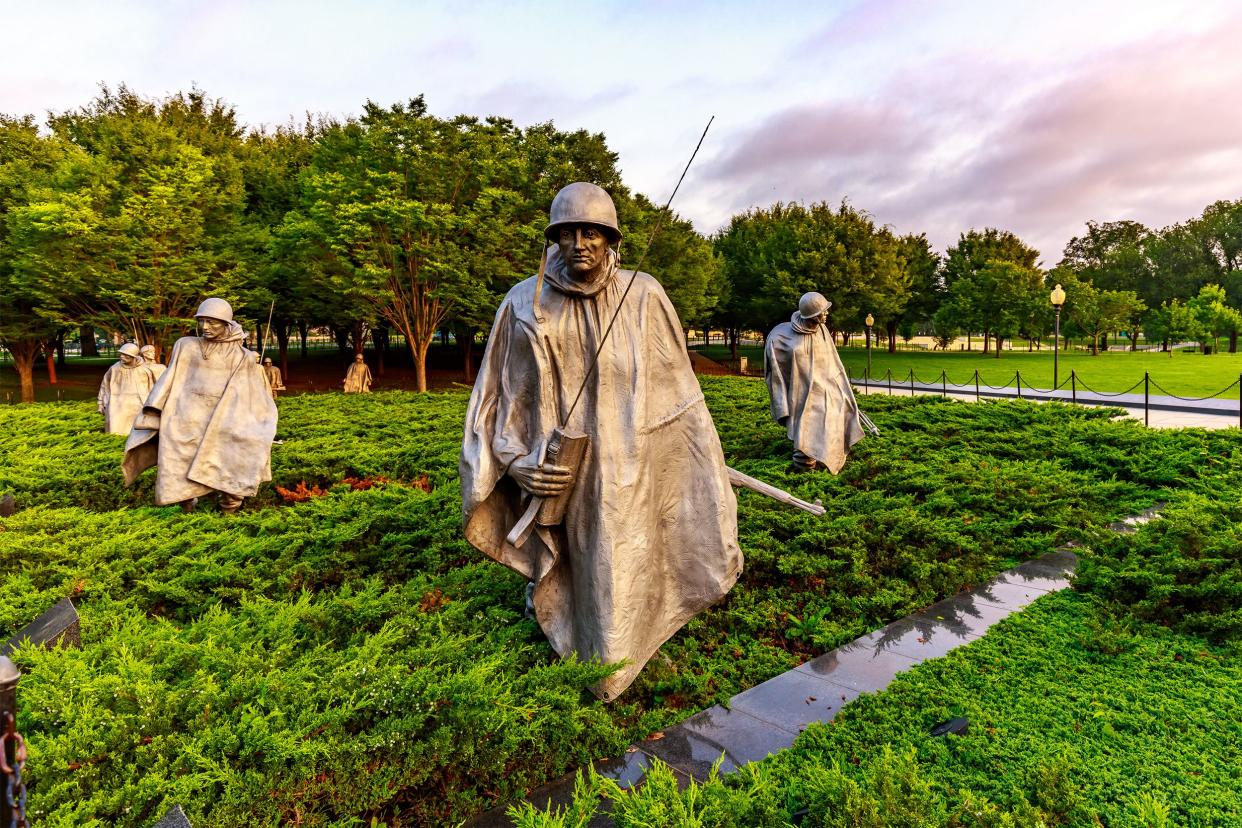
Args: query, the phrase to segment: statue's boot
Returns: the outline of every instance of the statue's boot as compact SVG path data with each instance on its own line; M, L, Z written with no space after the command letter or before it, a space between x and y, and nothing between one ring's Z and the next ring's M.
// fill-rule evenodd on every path
M243 498L222 491L218 493L218 503L221 512L225 514L232 514L236 513L242 504Z

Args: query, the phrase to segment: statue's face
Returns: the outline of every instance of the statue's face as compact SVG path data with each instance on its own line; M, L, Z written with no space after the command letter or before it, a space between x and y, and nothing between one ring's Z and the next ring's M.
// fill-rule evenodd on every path
M228 327L227 323L221 320L208 317L199 317L198 321L202 330L202 335L205 339L212 340L217 339L224 335Z
M122 364L126 366L132 366L136 363L136 359L133 355L125 354L121 354L120 357Z
M593 225L577 224L562 227L559 231L558 245L561 256L567 264L570 276L579 279L585 279L602 267L607 258L608 240L603 231Z
M364 359L362 355L356 355L355 360L356 363L361 363Z

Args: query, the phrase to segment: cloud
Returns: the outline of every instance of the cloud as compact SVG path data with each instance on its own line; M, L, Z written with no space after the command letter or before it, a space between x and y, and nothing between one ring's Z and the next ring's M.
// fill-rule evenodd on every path
M1070 64L1034 66L982 52L905 66L866 99L840 99L784 108L735 137L736 148L712 162L707 174L714 184L720 221L733 211L780 200L850 200L901 232L926 232L942 248L971 227L998 226L1013 230L1041 249L1048 264L1056 261L1065 242L1089 220L1132 218L1157 227L1194 216L1215 199L1242 198L1242 108L1236 105L1236 90L1242 87L1242 63L1235 45L1242 40L1242 19L1232 18L1198 33L1157 36L1087 55Z

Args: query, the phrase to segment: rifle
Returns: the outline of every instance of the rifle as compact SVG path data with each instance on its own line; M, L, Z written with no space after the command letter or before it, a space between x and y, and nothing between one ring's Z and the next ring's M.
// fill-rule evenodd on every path
M266 333L261 347L260 358L260 364L262 364L268 342L270 338L272 321L275 301L273 298L269 312L269 317L267 323Z

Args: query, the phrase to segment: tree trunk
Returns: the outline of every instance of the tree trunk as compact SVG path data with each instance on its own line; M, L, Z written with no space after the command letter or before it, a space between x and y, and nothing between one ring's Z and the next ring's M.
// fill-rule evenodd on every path
M80 329L80 355L84 357L96 357L99 355L93 327L84 324Z
M65 348L64 335L63 331L56 337L56 363L58 367L63 368L65 365Z
M298 327L300 342L300 349L301 357L304 361L308 355L308 340L309 326L307 322L303 321L298 323Z
M463 333L459 332L459 340L463 357L465 378L467 383L472 383L474 379L472 354L474 341L474 335L473 331L469 330Z
M365 326L363 322L357 321L351 326L350 333L350 340L354 356L363 355L365 347Z
M387 353L388 333L388 328L384 326L377 326L372 328L371 333L372 342L376 353L376 374L381 377L385 372L385 357Z
M288 363L289 327L288 323L283 323L276 326L276 334L278 346L278 357L283 381L287 386L289 377Z
M52 338L43 343L43 349L48 373L49 383L54 386L58 384L55 356L56 339Z
M897 331L897 325L895 321L887 323L886 330L888 338L887 347L887 352L891 354L896 353Z
M1099 337L1097 334L1092 337L1092 356L1098 356L1099 351L1098 347Z
M991 339L990 332L985 331L984 335L983 352L985 355L989 350Z
M1229 331L1229 338L1228 353L1237 353L1238 331Z
M998 334L993 337L995 350L995 358L1000 359L1002 356L1002 347L1004 338Z
M33 375L34 362L39 353L41 343L36 340L19 340L5 343L14 360L14 365L20 379L21 403L33 403L35 399L35 389Z
M733 327L730 332L731 358L736 365L740 356L738 352L740 333L739 329Z
M421 342L415 342L413 338L407 336L416 374L416 390L421 393L427 392L426 359L427 353L434 335Z

